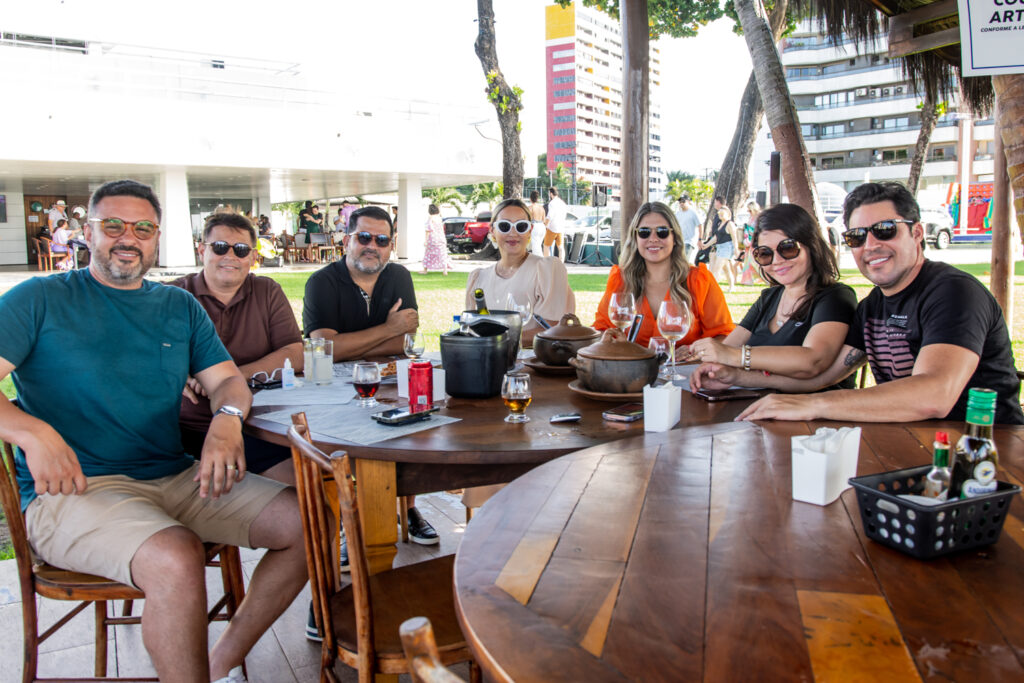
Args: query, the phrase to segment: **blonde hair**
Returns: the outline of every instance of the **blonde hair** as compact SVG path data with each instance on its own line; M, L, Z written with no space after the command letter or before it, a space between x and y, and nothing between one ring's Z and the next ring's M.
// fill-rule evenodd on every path
M670 208L661 202L649 202L642 205L633 218L627 231L623 236L622 250L620 257L620 269L624 284L638 302L643 295L648 266L639 251L636 233L640 222L649 213L658 213L670 228L673 236L673 245L670 253L671 275L669 292L672 300L687 307L691 305L692 298L686 286L689 271L691 267L685 256L685 247L681 229Z

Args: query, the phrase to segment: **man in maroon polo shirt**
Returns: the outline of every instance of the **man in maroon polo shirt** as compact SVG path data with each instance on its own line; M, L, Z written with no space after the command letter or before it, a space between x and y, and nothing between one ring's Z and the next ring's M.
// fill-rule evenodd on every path
M246 379L263 372L268 377L289 358L296 371L302 371L303 353L301 336L294 313L280 285L270 278L256 276L249 273L256 259L256 231L246 216L232 213L215 213L207 218L199 251L204 270L169 283L191 292L210 316L218 335ZM212 416L207 398L198 382L190 377L185 390L179 419L185 451L194 455L199 453ZM294 475L289 449L243 434L247 471L294 485Z

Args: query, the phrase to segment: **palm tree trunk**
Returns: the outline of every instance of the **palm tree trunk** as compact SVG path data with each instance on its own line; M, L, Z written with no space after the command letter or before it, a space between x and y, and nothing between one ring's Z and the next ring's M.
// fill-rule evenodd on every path
M909 191L916 196L927 153L928 146L937 121L937 107L927 89L926 90L921 112L921 124L910 168L907 184Z
M494 14L491 0L477 0L478 14L478 36L474 47L488 81L488 96L494 105L496 110L502 137L503 159L503 193L505 198L518 198L522 196L524 176L523 159L519 132L520 126L519 115L522 105L519 95L509 86L500 69L496 51L496 39L494 27Z
M1015 214L1018 228L1024 235L1024 74L992 76L992 81L997 103L997 131L1001 136L1007 164Z
M764 106L757 85L755 74L752 70L740 103L739 114L731 143L717 177L714 195L723 197L726 206L735 214L740 202L746 198L748 191L748 173L751 159L764 112ZM777 43L786 25L786 15L788 7L788 0L777 0L769 14L769 21L773 38ZM710 211L706 223L710 225Z
M754 66L754 72L767 117L775 148L781 153L783 179L790 202L800 205L818 220L824 231L825 222L819 204L812 171L808 158L796 111L791 99L780 57L769 26L761 0L736 0L734 4Z

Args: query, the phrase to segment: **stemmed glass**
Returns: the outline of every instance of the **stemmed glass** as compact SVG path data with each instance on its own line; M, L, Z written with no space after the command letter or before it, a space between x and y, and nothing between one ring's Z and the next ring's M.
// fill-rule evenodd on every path
M380 370L378 364L374 362L357 362L353 370L353 384L359 397L358 405L362 407L373 407L380 404L374 397L379 388L381 380Z
M676 343L687 335L692 321L692 315L688 307L670 299L662 302L660 306L657 318L657 325L660 333L669 343L669 351L671 371L668 377L670 381L685 378L677 373L675 354Z
M530 375L524 372L509 372L504 377L502 387L502 396L505 406L511 411L504 419L507 423L524 423L530 421L529 417L525 415L525 411L532 399Z
M656 336L650 338L648 348L659 357L663 355L667 357L670 355L670 348L668 340L663 337ZM666 370L666 366L665 362L661 362L659 366L659 375L663 375Z
M635 313L635 301L632 292L617 292L612 294L609 303L608 315L610 320L620 331L624 332L632 324Z
M424 352L425 348L423 334L418 331L413 333L405 333L404 338L403 351L406 356L411 359L419 359Z
M527 297L523 297L522 301L517 300L515 296L510 293L507 297L505 304L506 310L519 313L522 320L520 343L522 340L522 329L531 318L533 311L532 301Z

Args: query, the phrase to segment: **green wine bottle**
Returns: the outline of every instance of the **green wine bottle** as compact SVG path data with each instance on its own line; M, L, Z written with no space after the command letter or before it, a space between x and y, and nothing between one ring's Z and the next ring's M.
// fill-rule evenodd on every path
M483 315L488 315L489 311L487 307L484 292L480 287L473 290L473 295L476 305L478 314Z
M966 427L965 432L956 445L951 469L949 493L946 500L970 498L995 491L997 487L996 474L998 463L997 449L992 438L997 393L989 389L971 388L969 392L966 413Z

